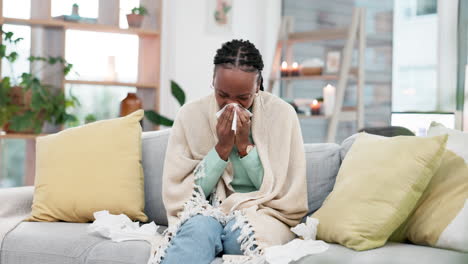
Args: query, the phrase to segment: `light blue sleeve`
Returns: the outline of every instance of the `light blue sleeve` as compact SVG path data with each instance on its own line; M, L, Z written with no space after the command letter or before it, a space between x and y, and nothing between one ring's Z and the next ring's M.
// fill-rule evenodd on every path
M259 190L263 180L264 170L256 148L255 146L247 155L240 159L242 165L247 173L248 176L256 188Z
M223 173L228 163L228 162L220 158L215 148L213 148L204 158L200 163L195 170L195 179L196 177L195 183L200 186L203 190L205 197L209 196L216 185L219 179Z

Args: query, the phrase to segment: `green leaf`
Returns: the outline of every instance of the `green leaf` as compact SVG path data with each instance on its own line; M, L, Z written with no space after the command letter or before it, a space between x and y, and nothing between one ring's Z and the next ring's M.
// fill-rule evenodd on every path
M6 55L6 45L2 44L0 46L0 55L1 57L5 57Z
M156 112L152 110L145 110L145 117L151 122L156 125L161 125L170 127L173 125L174 121L168 118L163 116Z
M25 38L19 37L21 38L18 38L12 42L14 42L14 44L19 44L17 43L21 41Z
M11 54L5 57L9 60L9 61L13 63L14 62L15 62L18 57L18 53L16 52L11 52L13 53L9 53Z
M49 57L48 62L48 63L53 65L54 64L58 61L57 58L51 57Z
M38 125L39 126L38 122L34 122L35 118L35 113L31 111L26 111L26 112L20 115L16 115L11 118L10 123L10 128L14 131L20 132L25 131L31 129L37 130Z
M71 70L73 66L73 64L66 64L64 68L63 72L65 76L68 75Z
M14 34L13 32L6 32L5 35L5 40L11 41L11 39Z
M185 94L181 87L174 81L171 80L171 91L173 96L174 96L181 106L185 104L185 100L186 100Z
M97 121L97 120L96 116L92 114L88 114L87 116L86 114L85 120L85 124L91 123Z
M139 7L134 7L131 11L132 14L145 15L149 12L147 10L144 6L140 5Z
M4 77L0 83L0 106L8 106L11 100L10 94L9 94L11 90L10 79L9 77Z

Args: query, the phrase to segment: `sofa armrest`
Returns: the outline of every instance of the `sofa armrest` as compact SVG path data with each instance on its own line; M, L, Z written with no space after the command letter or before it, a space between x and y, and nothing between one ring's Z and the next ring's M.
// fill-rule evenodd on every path
M0 189L0 199L1 203L0 210L0 218L6 218L10 217L17 216L29 215L31 212L31 208L33 200L34 192L34 186L27 186L23 187L4 188Z

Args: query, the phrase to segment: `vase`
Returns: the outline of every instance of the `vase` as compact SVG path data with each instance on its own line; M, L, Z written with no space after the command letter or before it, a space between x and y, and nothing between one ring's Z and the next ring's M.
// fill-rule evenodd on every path
M136 93L128 93L126 98L125 98L121 101L120 108L120 117L125 116L136 111L140 109L142 109L142 101L137 97Z
M136 28L142 27L141 26L144 16L143 15L133 14L127 14L127 20L129 27Z

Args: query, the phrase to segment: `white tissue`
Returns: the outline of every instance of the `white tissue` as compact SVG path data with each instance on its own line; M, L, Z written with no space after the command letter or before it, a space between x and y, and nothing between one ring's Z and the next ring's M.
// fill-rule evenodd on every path
M234 105L235 109L234 110L234 115L231 127L231 131L232 129L236 134L237 127L237 123L238 117L236 109L237 108L244 109L242 110L247 111L250 117L253 115L249 110L244 108L236 103L232 103L225 105L223 108L216 113L216 117L219 118L229 105Z
M302 223L292 228L291 227L291 231L295 233L297 236L301 237L306 240L310 240L308 239L314 240L316 239L317 229L317 228L319 224L319 220L315 218L309 217L307 217L306 222L307 223Z
M153 263L156 250L162 240L162 235L157 232L158 226L153 222L140 226L138 222L133 222L129 217L124 214L116 215L109 214L108 210L104 210L93 213L95 220L92 224L88 226L88 233L97 234L116 242L120 242L130 240L140 240L147 241L151 246L151 254L148 263Z
M292 261L296 261L305 256L313 254L318 254L328 250L329 246L328 244L322 241L310 240L295 239L284 245L269 247L265 249L265 257L266 261L270 264L286 264Z
M319 220L311 217L307 217L306 223L302 223L292 228L291 231L304 239L295 239L284 245L265 248L265 259L270 264L286 264L298 260L303 257L308 255L321 253L329 249L329 245L323 241L316 241L316 237Z

